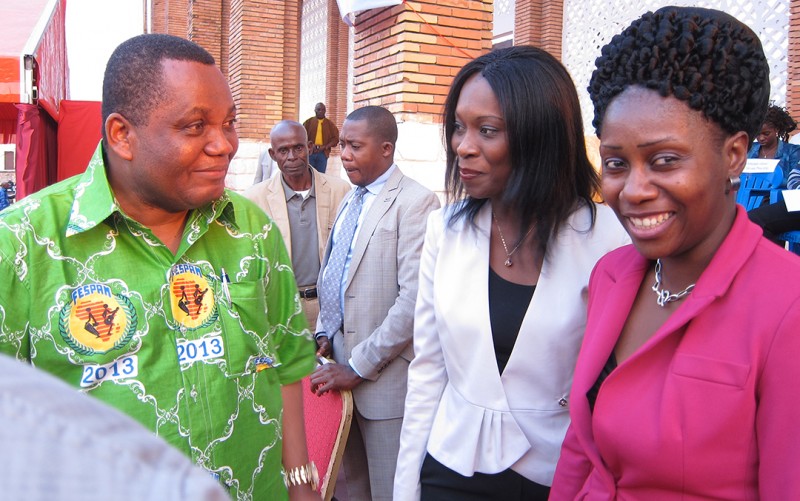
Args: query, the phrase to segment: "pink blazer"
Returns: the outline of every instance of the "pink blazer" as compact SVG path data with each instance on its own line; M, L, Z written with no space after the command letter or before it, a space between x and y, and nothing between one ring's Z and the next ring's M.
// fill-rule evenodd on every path
M586 396L614 347L646 270L651 265L630 245L606 255L598 264L591 277L587 329L578 359L570 401L571 425L564 442L551 493L551 500L599 500L800 499L800 259L761 237L761 229L748 221L745 211L739 206L733 227L692 292L654 336L610 374L602 386L592 415Z

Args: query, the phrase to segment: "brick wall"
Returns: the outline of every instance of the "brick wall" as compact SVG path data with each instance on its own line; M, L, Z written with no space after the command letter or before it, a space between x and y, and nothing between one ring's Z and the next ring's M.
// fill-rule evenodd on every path
M787 105L787 109L794 119L800 119L800 0L790 0L790 7L789 37L788 48L787 79L786 77L787 92L786 101Z
M188 33L189 15L188 16L189 0L152 0L152 32L169 34L182 37L187 37Z
M296 117L298 112L299 84L299 44L300 4L298 0L231 0L230 10L229 79L236 104L239 111L239 136L243 139L263 140L275 123L283 119Z
M327 116L340 127L347 113L348 60L349 54L349 27L342 21L336 0L328 0L327 53L326 80L326 102Z
M547 51L560 60L562 53L563 9L563 0L517 0L515 6L514 45L534 45Z
M188 38L200 45L210 52L220 66L222 62L222 49L223 45L227 45L227 37L223 37L223 24L221 21L222 17L223 3L219 0L190 0L188 8Z
M493 0L428 0L408 2L395 7L369 10L357 15L355 25L354 108L370 105L382 105L394 113L401 121L408 120L426 123L438 122L444 101L453 77L467 61L491 49Z
M284 23L284 29L281 35L284 45L284 57L281 77L283 85L282 119L295 119L299 112L299 89L301 24L302 12L302 0L285 0L286 9Z

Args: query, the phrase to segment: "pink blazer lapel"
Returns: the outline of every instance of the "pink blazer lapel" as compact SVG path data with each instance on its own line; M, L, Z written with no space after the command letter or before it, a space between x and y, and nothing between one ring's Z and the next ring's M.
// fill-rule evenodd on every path
M584 339L578 359L570 400L572 423L576 437L592 462L599 465L602 460L592 438L592 415L586 394L593 387L615 346L646 270L647 262L631 247L628 255L616 262L624 263L624 268L612 267L595 275L591 284L589 303L589 325L592 329Z

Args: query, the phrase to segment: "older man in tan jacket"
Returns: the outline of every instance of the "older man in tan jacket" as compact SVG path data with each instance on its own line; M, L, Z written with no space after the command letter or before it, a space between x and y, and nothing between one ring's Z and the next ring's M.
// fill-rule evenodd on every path
M305 314L313 331L319 311L316 282L320 269L320 264L327 240L334 222L339 204L350 189L350 184L339 178L317 172L308 162L310 144L302 123L285 120L275 125L270 134L269 154L280 170L280 174L253 186L244 195L261 207L274 221L283 237L290 256Z

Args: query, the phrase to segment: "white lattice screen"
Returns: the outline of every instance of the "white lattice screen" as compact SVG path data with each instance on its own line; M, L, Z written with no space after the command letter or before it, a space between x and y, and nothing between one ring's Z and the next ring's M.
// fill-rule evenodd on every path
M496 0L494 3L494 15L502 14L513 13L515 3L514 0Z
M327 18L328 14L327 0L304 0L302 10L302 26L300 74L299 118L301 122L314 115L314 107L316 103L325 101L326 79L326 62Z
M594 67L594 61L600 52L600 48L632 21L646 11L655 10L666 5L689 5L717 9L727 12L748 25L759 35L770 65L772 93L771 98L777 104L785 106L789 15L789 0L730 1L726 0L708 1L694 1L674 0L668 1L646 0L624 1L592 0L564 0L564 22L562 59L574 79L579 95L584 116L584 123L588 134L595 133L592 125L593 109L586 90Z

